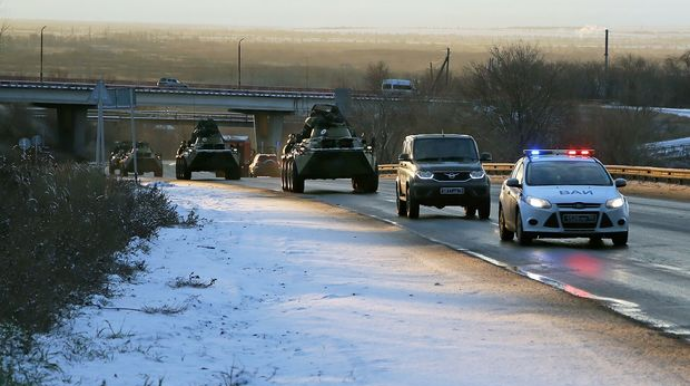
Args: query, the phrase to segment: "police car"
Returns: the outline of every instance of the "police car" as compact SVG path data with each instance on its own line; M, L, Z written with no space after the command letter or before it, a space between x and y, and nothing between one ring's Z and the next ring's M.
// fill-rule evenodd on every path
M523 157L518 160L509 178L503 183L499 199L499 232L501 240L508 241L516 237L519 243L523 245L529 244L534 238L560 238L585 237L595 242L605 238L610 238L615 246L627 245L629 226L629 206L627 200L617 189L627 185L624 179L613 179L600 161L593 157L594 152L590 149L583 150L526 150Z

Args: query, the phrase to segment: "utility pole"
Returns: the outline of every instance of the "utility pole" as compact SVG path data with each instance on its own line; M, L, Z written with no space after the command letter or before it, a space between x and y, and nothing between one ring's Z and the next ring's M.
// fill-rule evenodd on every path
M135 91L134 87L129 89L130 117L130 125L133 148L134 159L133 157L134 176L135 184L138 184L138 167L137 163L138 153L138 145L137 140L136 127L134 115L135 111Z
M40 31L40 74L39 78L41 83L43 82L43 63L44 43L44 31L47 27L48 26L43 26Z
M241 87L241 42L247 38L243 37L238 41L238 79L237 83L238 87Z
M450 48L447 48L447 51L445 59L434 80L431 89L433 94L439 81L440 81L441 77L445 72L446 84L446 88L450 83L450 75L449 71L450 63Z
M450 84L450 49L448 46L447 51L447 53L445 62L446 68L446 86L447 88Z
M604 55L605 59L604 76L604 98L608 97L609 72L609 29L605 29L605 51Z

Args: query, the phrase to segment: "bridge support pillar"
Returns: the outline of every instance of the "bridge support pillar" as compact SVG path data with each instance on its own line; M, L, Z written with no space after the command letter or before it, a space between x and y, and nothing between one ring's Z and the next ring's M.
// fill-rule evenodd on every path
M78 159L87 159L88 156L86 146L87 140L86 140L88 124L88 106L57 106L59 149L63 152L72 154Z
M256 113L254 116L255 127L257 142L255 146L258 153L273 153L277 154L281 149L284 141L283 137L284 115L280 114L262 113Z

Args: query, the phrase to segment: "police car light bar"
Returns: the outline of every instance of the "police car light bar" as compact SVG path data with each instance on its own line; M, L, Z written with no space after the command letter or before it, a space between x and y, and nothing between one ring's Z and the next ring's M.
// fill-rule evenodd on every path
M593 149L527 149L523 151L523 154L528 156L551 155L569 155L574 156L578 155L583 156L593 156L595 152Z

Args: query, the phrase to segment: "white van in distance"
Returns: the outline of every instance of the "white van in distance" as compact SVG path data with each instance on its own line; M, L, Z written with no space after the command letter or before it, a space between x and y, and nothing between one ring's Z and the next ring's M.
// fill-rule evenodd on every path
M382 82L381 89L383 96L413 96L416 92L414 84L412 80L406 79L384 79Z

